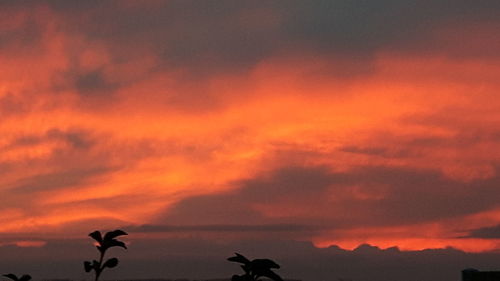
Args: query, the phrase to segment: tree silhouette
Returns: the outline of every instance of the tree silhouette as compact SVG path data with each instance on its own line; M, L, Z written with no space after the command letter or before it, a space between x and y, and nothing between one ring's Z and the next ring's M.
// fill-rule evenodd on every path
M104 257L106 252L109 248L117 246L122 248L127 249L125 243L114 238L119 236L128 235L127 233L121 230L115 230L106 233L103 238L100 231L95 231L89 234L90 237L94 239L97 243L96 247L100 254L99 261L93 260L92 262L88 261L84 261L84 268L86 272L95 271L95 281L98 281L100 276L102 272L105 268L113 268L117 266L119 261L117 258L112 258L108 259L104 262ZM17 281L29 281L27 280L14 280Z
M269 259L255 259L251 261L239 253L235 253L236 256L228 258L227 260L233 262L241 263L241 266L245 273L246 274L240 275L233 275L231 281L257 281L260 277L265 277L275 281L283 281L279 275L272 271L272 269L278 269L281 267L276 263Z
M32 277L31 276L26 274L21 276L19 279L15 274L9 273L11 274L6 274L2 275L14 281L27 281L31 280Z

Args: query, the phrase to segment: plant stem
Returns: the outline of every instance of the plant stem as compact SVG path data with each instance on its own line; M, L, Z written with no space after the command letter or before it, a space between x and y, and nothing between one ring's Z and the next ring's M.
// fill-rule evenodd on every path
M96 269L95 280L95 281L99 281L98 280L103 269L103 265L102 265L104 257L105 252L104 251L100 251L99 268L100 269Z

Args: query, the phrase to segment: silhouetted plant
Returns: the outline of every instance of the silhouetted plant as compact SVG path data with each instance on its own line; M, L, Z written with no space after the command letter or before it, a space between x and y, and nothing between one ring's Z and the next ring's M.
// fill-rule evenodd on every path
M97 241L96 247L100 254L99 261L93 260L92 262L88 261L84 261L84 268L86 272L95 271L95 281L98 281L100 276L102 272L105 268L113 268L117 266L119 261L117 258L112 258L108 259L104 262L104 257L106 252L109 248L117 246L122 248L127 249L125 243L114 238L119 236L128 235L127 233L121 230L115 230L106 233L103 238L100 231L95 231L89 234L90 237ZM18 280L21 281L28 281L26 280Z
M262 277L266 277L272 280L279 281L283 281L279 275L272 271L272 269L278 269L281 267L276 263L269 259L255 259L251 261L239 253L235 253L236 256L228 258L229 261L240 263L242 264L241 266L245 273L246 274L240 275L233 275L231 281L256 281Z
M14 281L27 281L31 280L32 277L31 276L26 274L21 276L19 279L15 274L9 273L11 274L6 274L2 275Z

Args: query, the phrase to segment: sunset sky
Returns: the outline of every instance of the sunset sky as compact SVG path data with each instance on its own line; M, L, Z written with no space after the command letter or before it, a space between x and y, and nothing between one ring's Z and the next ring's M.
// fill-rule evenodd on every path
M257 1L60 1L0 1L0 252L21 251L30 262L46 258L45 254L66 255L53 243L90 243L85 235L95 229L109 230L119 228L129 231L130 257L135 244L146 255L151 243L163 243L166 253L171 241L199 240L211 245L245 245L265 240L272 243L306 243L312 252L326 248L349 253L363 244L373 245L376 251L396 246L398 253L418 253L426 249L441 249L467 255L499 254L500 246L500 0L410 1L403 0ZM0 259L2 269L16 258L3 253ZM194 244L185 242L190 251L197 252ZM53 278L62 274L42 273ZM227 257L239 249L230 248ZM25 266L19 270L37 272ZM152 266L153 276L161 274Z

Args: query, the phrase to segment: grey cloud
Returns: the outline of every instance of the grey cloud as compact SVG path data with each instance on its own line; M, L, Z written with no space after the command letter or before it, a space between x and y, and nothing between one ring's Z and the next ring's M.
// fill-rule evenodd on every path
M19 97L11 93L4 93L0 98L0 113L2 117L2 118L6 118L20 114L22 114L26 112L30 106L22 99Z
M57 128L54 128L47 131L41 135L28 135L22 136L16 139L10 144L6 148L10 148L22 146L31 146L43 143L52 140L61 140L71 145L72 148L85 150L91 148L94 143L90 133L81 130L75 129L65 130L61 130Z
M92 168L86 168L65 170L53 173L38 175L31 177L22 179L15 183L10 189L12 191L18 193L25 193L40 192L58 189L74 187L83 183L94 177L99 176L111 171L111 169L107 167L94 167Z
M156 225L144 224L146 225L132 226L128 226L122 227L132 232L142 232L146 233L163 232L302 232L307 231L316 230L319 228L308 225L284 224L274 224L252 225L224 225L218 224L196 225Z
M250 224L256 224L263 219L261 214L249 208L247 204L242 201L238 193L234 194L228 194L212 195L191 197L183 200L177 204L173 208L169 208L168 215L158 220L159 223L166 222L170 224L194 224L198 225L209 224L228 224L235 223L235 218L237 218L237 222L242 222Z
M52 90L56 93L69 90L74 91L84 100L104 98L108 98L113 97L116 91L126 83L116 82L118 81L112 81L105 75L103 65L99 68L88 70L81 67L78 62L73 61L73 63L66 69L53 74L52 83ZM78 50L72 50L68 55L72 58Z
M64 131L57 129L52 129L47 132L47 137L52 138L57 138L62 139L71 144L74 148L83 149L88 149L93 145L93 141L89 135L89 133L77 130L72 130Z
M345 0L331 1L325 0L311 2L295 1L284 10L290 10L292 15L285 26L290 36L298 43L312 44L315 48L328 52L339 52L345 54L351 53L357 55L370 54L377 50L386 48L398 51L412 51L423 52L434 51L446 53L446 51L428 37L433 30L440 25L454 21L466 24L480 20L496 20L500 11L500 6L498 2L489 0L476 2L440 0L436 1L406 1L389 0L375 1L363 0L353 1Z
M11 29L7 28L0 29L0 50L4 51L8 51L15 54L19 54L25 52L33 51L34 47L38 46L40 44L43 32L42 27L31 17L27 17L27 19L22 22L18 28ZM8 5L14 3L0 3L0 7L5 8L5 11L9 11L13 14L19 12L22 8L15 5Z
M185 199L169 209L158 221L176 224L254 224L302 224L338 228L366 226L383 226L420 223L468 215L498 207L498 177L466 183L448 179L433 171L416 171L402 168L380 167L362 167L341 173L334 173L322 167L305 168L295 167L279 170L267 175L238 183L240 189L220 194L200 196ZM256 206L273 207L279 210L279 217L263 215ZM293 209L298 210L304 209L303 215L294 215ZM292 210L291 215L287 215L288 209Z
M360 146L351 145L345 146L340 148L339 151L349 153L365 155L372 156L376 156L386 158L405 158L416 154L417 153L407 148L397 147L389 145L385 146Z
M471 230L467 236L465 237L468 238L472 238L493 239L500 239L500 223L499 225L488 227L480 228Z
M293 168L285 169L278 171L269 179L258 179L247 181L240 183L242 187L241 189L220 194L190 197L180 202L168 210L166 215L163 219L169 223L178 224L195 224L199 225L208 224L260 224L264 221L271 223L273 222L268 220L251 205L256 203L267 204L271 204L280 197L285 197L300 198L301 201L306 200L314 201L322 196L325 190L332 181L324 168L312 169L301 169L293 166ZM286 221L278 221L278 223L289 223Z
M454 23L470 24L480 21L498 21L500 5L496 0L485 0L472 2L463 0L413 1L406 0L400 1L391 0L373 1L366 0L272 1L167 1L128 6L121 1L20 1L16 4L0 3L1 6L21 9L27 6L36 7L44 3L56 11L64 22L60 27L62 30L105 43L113 56L114 61L127 61L138 57L138 50L150 49L162 60L157 67L168 69L181 68L191 75L210 75L219 71L245 71L264 59L294 52L313 54L329 57L333 66L337 64L336 58L350 58L356 66L349 71L352 75L370 72L373 55L381 49L390 49L398 51L425 52L433 51L449 55L455 53L447 46L434 42L430 35L439 25ZM76 84L85 94L110 86L99 72L81 73ZM26 27L21 30L29 34L12 35L6 34L4 41L10 41L14 38L36 38L39 31L31 32L32 28ZM456 51L458 56L478 56L477 50ZM481 53L496 55L496 46L485 46Z
M117 2L82 4L77 1L49 1L50 5L67 16L69 24L66 28L115 44L114 48L121 48L120 54L127 56L127 49L133 53L136 45L149 46L162 57L168 66L189 67L191 72L212 72L219 69L243 70L268 57L296 51L364 59L367 63L358 65L369 67L369 62L375 52L384 48L399 50L449 52L432 42L428 35L439 25L453 21L467 23L482 20L497 20L500 9L499 1L427 1L423 2L386 0L380 1L361 0L357 1L338 0L334 1L202 1L168 1L152 5L136 6L132 9L123 7ZM90 21L81 23L84 14Z
M81 95L85 96L89 96L108 95L114 91L118 86L107 81L102 71L96 70L76 75L75 82L75 86L77 90Z
M82 105L88 102L91 108L104 104L103 100L113 103L117 90L148 77L152 74L168 73L176 76L169 86L177 90L166 95L164 102L182 110L200 110L218 106L220 101L210 93L210 78L221 73L235 75L246 74L261 62L269 58L293 56L305 56L313 60L320 60L321 69L313 71L313 75L320 74L329 77L343 79L372 74L375 68L373 61L376 53L387 50L398 52L426 53L431 52L446 56L468 57L498 56L497 45L481 44L479 51L465 43L455 50L456 44L437 42L434 33L440 25L469 25L483 20L497 22L500 7L497 1L401 1L388 0L376 1L361 0L309 1L166 1L132 4L119 1L21 1L17 4L0 4L21 9L46 5L57 13L58 31L74 34L85 42L96 43L110 53L110 61L94 69L80 69L77 63L55 75L52 92L73 90L82 96ZM104 69L112 69L122 63L127 63L142 59L144 55L156 58L154 65L132 78L106 77ZM66 48L66 56L76 59L87 47L83 44ZM457 29L457 34L464 29Z
M366 147L350 146L346 146L342 148L341 147L340 151L352 153L361 154L373 155L382 156L386 154L388 150L382 147Z

